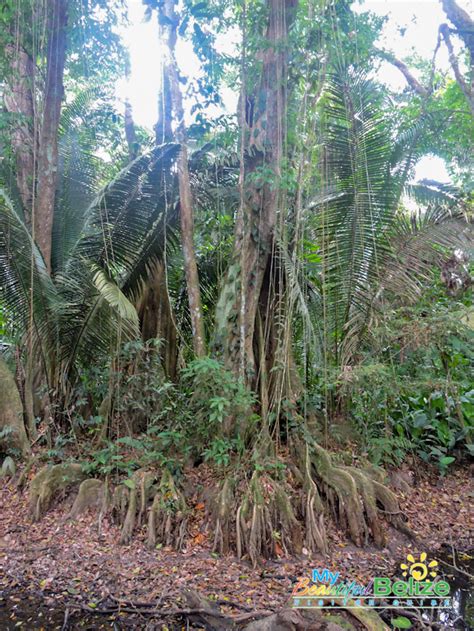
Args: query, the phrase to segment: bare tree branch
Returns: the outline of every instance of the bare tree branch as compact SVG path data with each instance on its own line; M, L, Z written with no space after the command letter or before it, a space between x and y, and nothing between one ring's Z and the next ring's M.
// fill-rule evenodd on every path
M456 55L454 51L450 35L450 30L447 24L440 25L440 32L445 42L448 51L450 64L451 64L456 80L458 83L460 88L466 97L470 105L472 112L474 116L474 96L473 91L466 82L460 70Z
M474 55L474 22L466 11L457 4L455 0L441 0L443 8L448 18L456 28L456 32L466 45L470 53L472 62Z
M449 58L456 80L467 100L474 116L474 21L464 9L457 4L455 0L441 0L443 8L450 22L455 26L455 30L449 28L447 24L441 25L440 32L446 44L448 50ZM462 74L460 70L456 55L454 51L450 35L453 31L463 42L468 49L470 65L470 79L466 79Z
M409 85L415 92L421 96L425 97L429 96L429 90L418 81L414 76L409 69L406 64L397 58L392 54L386 51L376 49L379 56L393 65L400 70Z

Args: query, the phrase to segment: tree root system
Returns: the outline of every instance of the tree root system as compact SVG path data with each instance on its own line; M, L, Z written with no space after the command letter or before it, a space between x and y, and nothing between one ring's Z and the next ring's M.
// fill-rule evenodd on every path
M339 526L345 528L351 540L359 547L371 543L384 547L386 540L385 520L409 536L396 496L382 481L380 470L369 468L365 470L337 464L326 450L315 443L306 441L293 446L292 453L285 461L264 461L248 473L244 470L240 477L234 473L223 480L213 496L211 518L214 551L224 554L234 550L239 558L248 558L254 566L263 558L328 552L326 521L330 515ZM132 478L117 486L109 500L108 484L96 479L85 479L79 464L63 464L41 469L30 485L30 511L33 519L37 521L48 508L54 495L82 482L69 515L73 519L89 508L100 509L102 515L109 511L121 528L120 542L128 545L136 529L147 526L147 543L150 549L162 544L180 550L186 545L189 509L186 499L169 470L155 471L140 469L133 474Z

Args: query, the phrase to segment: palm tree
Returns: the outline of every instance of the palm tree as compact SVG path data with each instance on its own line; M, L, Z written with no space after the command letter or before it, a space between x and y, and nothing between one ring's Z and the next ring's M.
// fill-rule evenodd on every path
M412 299L418 295L433 266L456 247L465 247L472 238L472 229L468 222L468 204L454 187L428 181L413 184L410 179L415 164L420 156L419 146L424 127L429 126L429 119L421 119L410 129L397 134L384 114L388 107L380 88L364 74L352 69L343 68L328 78L322 109L322 171L325 175L318 195L309 200L306 215L309 243L317 246L320 259L319 286L312 289L314 319L323 322L326 351L331 357L330 361L340 366L354 362L365 330L384 299L391 295ZM416 205L416 210L406 210L408 200Z

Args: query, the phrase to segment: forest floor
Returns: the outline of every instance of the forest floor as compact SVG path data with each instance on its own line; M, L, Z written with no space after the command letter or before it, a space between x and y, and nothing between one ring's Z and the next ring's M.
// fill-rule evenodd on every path
M287 602L296 578L308 575L313 568L329 568L361 583L368 582L375 575L395 575L409 551L418 556L421 552L436 553L443 545L466 551L474 549L474 488L471 469L460 469L443 478L425 471L411 489L401 496L401 506L417 539L416 543L391 529L387 547L383 549L368 548L360 549L350 544L344 534L329 524L330 556L286 558L263 562L255 569L248 562L231 557L220 557L211 552L212 534L201 530L204 521L202 504L196 504L187 548L180 553L164 548L153 550L147 549L145 530L137 532L130 545L119 546L119 529L104 518L99 534L97 515L87 514L73 522L64 520L66 513L64 502L50 510L40 522L32 524L28 517L28 492L20 493L12 483L3 483L0 489L0 630L17 628L32 629L100 628L181 628L185 627L147 626L149 616L124 612L111 615L96 613L117 606L116 600L153 603L153 608L163 610L183 607L180 596L184 587L193 588L212 600L234 603L228 612L262 609L276 611ZM81 622L71 626L73 619Z

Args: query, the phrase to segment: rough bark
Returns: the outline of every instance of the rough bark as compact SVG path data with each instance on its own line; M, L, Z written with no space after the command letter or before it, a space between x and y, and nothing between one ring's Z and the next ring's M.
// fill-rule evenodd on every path
M150 274L137 305L137 310L139 317L141 334L144 341L156 338L162 339L161 356L164 370L168 379L175 381L177 377L177 362L178 358L177 331L166 284L166 271L163 263L159 262L150 270Z
M20 46L9 45L6 50L6 54L10 62L11 72L9 76L9 89L4 92L4 103L7 111L15 116L11 138L11 143L16 163L16 181L24 209L26 224L31 227L31 211L33 192L34 162L34 105L32 88L33 82L34 65L30 55Z
M46 267L51 272L52 228L53 224L58 162L58 130L64 89L63 80L66 51L66 33L68 0L51 0L49 25L49 38L47 52L47 67L38 157L38 176L36 200L34 206L34 222L35 239L43 256Z
M243 199L236 225L233 255L225 283L219 299L216 316L218 337L217 344L221 345L227 365L254 385L256 364L254 352L254 337L259 301L266 270L274 245L274 233L282 198L281 171L284 153L286 105L287 47L289 26L297 1L268 0L268 22L264 40L264 47L259 55L262 66L260 81L255 93L247 95L244 87L246 117L242 140L245 144L245 160L241 166L242 192Z
M167 45L167 51L168 57L165 72L167 69L170 82L170 92L172 108L176 122L176 138L181 147L177 162L180 202L181 237L188 299L193 337L193 348L196 356L201 357L205 355L206 351L199 279L193 238L194 228L194 218L193 203L189 176L186 131L182 98L179 82L178 68L175 56L176 34L178 19L174 10L174 0L165 0L162 11L165 18L165 22L162 27Z

